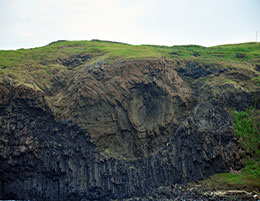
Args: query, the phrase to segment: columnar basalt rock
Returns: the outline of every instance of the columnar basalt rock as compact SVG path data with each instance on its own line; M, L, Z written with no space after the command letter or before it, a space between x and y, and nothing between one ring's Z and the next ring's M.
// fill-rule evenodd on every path
M126 61L108 65L104 62L98 62L93 67L89 66L87 70L76 74L70 86L68 86L67 93L64 99L70 100L72 97L72 101L68 101L62 109L59 104L56 108L54 104L52 108L55 114L56 118L60 120L69 119L77 123L87 130L101 151L108 149L113 152L121 153L122 156L130 158L145 156L160 150L166 143L171 135L177 128L180 120L184 118L189 106L191 99L189 90L172 65L164 60L156 59L149 60L144 60Z
M231 168L235 169L240 167L240 151L237 145L237 140L233 135L233 129L228 109L222 105L215 105L215 100L199 103L172 135L167 144L158 152L142 158L131 160L121 160L105 156L101 154L87 132L71 121L57 122L47 104L42 93L23 86L15 87L0 84L0 99L1 103L0 112L0 188L0 199L58 200L104 200L126 198L147 194L152 188L201 179L217 172L227 171ZM237 93L234 101L239 100L241 94Z

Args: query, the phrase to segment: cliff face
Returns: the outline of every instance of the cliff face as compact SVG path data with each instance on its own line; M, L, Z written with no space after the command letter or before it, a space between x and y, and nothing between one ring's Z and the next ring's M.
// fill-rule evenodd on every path
M237 92L228 85L230 91L228 96L221 96L222 99L210 100L204 96L206 101L202 101L196 105L189 115L171 136L167 144L157 153L134 160L120 160L101 155L87 132L72 122L65 121L59 124L55 119L44 99L43 94L22 86L15 88L9 85L1 85L1 106L0 111L1 117L0 126L1 130L0 147L0 158L1 162L0 171L1 176L0 183L0 199L66 200L104 200L144 195L152 189L161 186L201 179L217 172L227 171L231 168L235 169L240 167L240 153L236 138L233 135L233 130L230 116L225 104L231 103L230 107L244 99L243 107L250 105L253 95ZM211 95L209 90L207 95Z
M259 72L250 66L246 67L238 62L238 67L223 65L219 63L200 62L192 60L172 59L144 59L112 60L108 62L97 57L105 54L94 46L87 51L81 46L69 45L63 46L57 43L52 55L43 51L44 57L40 57L40 61L31 61L15 68L20 70L18 75L10 66L0 66L0 75L5 75L0 84L0 199L59 200L106 200L136 197L149 194L159 187L199 180L218 172L226 172L231 169L240 169L243 157L232 123L232 109L241 111L253 105L259 109L260 89L257 83ZM163 51L175 56L183 52L172 52L171 48L165 49L159 47L157 52ZM76 54L75 48L84 49L83 53ZM201 47L197 47L199 51L205 50ZM56 53L59 57L52 57ZM95 42L99 45L104 43ZM114 47L119 48L117 43Z
M64 108L59 107L60 113L55 115L63 119L69 119L77 123L88 131L100 150L104 151L107 150L118 153L125 157L130 158L144 156L159 150L166 144L170 136L177 128L181 120L187 111L188 103L191 98L188 88L184 85L183 81L178 75L171 64L166 63L164 60L152 59L154 60L145 60L122 62L111 65L99 61L94 67L82 72L76 74L66 92L65 100L67 100ZM54 105L52 110L57 111Z
M236 69L228 68L218 65L205 65L195 62L190 61L186 62L158 59L145 59L137 60L123 61L109 64L101 60L74 74L56 97L52 98L52 101L48 101L56 119L60 121L68 119L76 123L83 128L85 128L92 138L100 151L130 159L146 156L153 154L162 149L176 131L190 115L198 104L208 104L207 110L213 109L220 105L230 112L234 108L245 108L254 103L254 97L250 100L237 100L236 105L234 102L237 98L233 97L240 93L245 95L238 97L247 99L247 94L258 90L242 83L249 80L251 75L241 69L240 71ZM208 124L209 119L205 119L205 124ZM212 82L207 85L207 80Z

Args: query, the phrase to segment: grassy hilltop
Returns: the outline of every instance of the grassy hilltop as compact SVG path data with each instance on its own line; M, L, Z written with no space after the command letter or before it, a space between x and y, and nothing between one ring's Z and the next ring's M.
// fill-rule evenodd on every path
M184 60L191 60L195 62L211 64L220 64L224 66L234 66L238 68L245 68L251 71L255 71L256 68L260 68L260 43L248 43L216 46L212 47L204 47L195 45L175 46L170 47L166 46L144 45L132 45L120 43L94 40L90 41L65 41L55 42L43 47L29 49L9 50L0 50L0 80L2 80L4 75L8 74L10 78L15 80L20 83L25 83L28 85L39 82L39 80L43 80L37 85L49 85L49 75L55 72L64 73L68 70L58 62L76 55L91 55L91 58L73 70L77 70L82 67L86 67L86 64L92 64L103 58L107 63L112 63L117 61L133 59L156 58L160 58ZM259 79L259 77L253 79Z

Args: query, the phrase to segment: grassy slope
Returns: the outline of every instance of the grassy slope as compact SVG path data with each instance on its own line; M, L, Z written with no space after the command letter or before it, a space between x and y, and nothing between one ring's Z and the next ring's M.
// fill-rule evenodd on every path
M25 62L33 62L35 64L42 60L51 60L59 57L64 58L70 55L87 52L94 55L101 52L103 53L102 57L109 59L113 59L117 58L124 59L135 59L156 57L177 58L191 58L205 61L210 60L216 62L238 63L245 62L260 62L260 43L248 43L229 45L225 45L210 47L208 48L194 45L176 46L169 47L165 46L143 45L136 46L127 44L99 41L67 41L63 42L56 42L43 47L28 49L20 49L15 51L11 50L8 51L0 50L0 65L10 66L15 65L22 60ZM246 54L244 58L239 59L235 56L242 53ZM199 53L200 56L194 57L194 53Z
M224 66L234 66L240 68L245 68L254 71L259 75L259 73L254 70L256 64L260 64L260 43L249 43L229 45L224 45L206 48L201 46L192 45L182 46L175 46L169 47L165 46L143 45L137 46L126 44L102 41L63 41L59 42L55 42L43 47L30 49L8 50L9 51L0 50L0 82L6 74L10 79L14 80L19 84L23 83L39 90L38 86L45 87L51 86L50 77L54 74L64 74L68 73L68 69L55 61L58 59L66 59L73 55L81 54L83 55L90 54L94 57L87 63L94 63L101 59L105 59L106 62L112 62L131 59L154 58L161 58L187 60L196 61L202 63L218 63ZM237 54L245 54L244 58L237 58ZM259 76L255 78L256 82L260 83Z

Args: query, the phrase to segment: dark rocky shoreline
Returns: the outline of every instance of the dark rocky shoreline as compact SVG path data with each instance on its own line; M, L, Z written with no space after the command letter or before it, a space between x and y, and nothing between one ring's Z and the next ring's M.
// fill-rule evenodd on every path
M207 187L199 185L183 185L175 184L175 185L164 187L160 187L151 191L151 192L147 193L147 195L142 197L136 197L127 199L117 200L120 201L229 201L234 200L238 201L255 200L259 199L259 194L253 193L248 194L244 193L243 194L235 193L223 196L224 195L217 195L214 193L218 191L209 190ZM221 192L225 192L224 190Z

